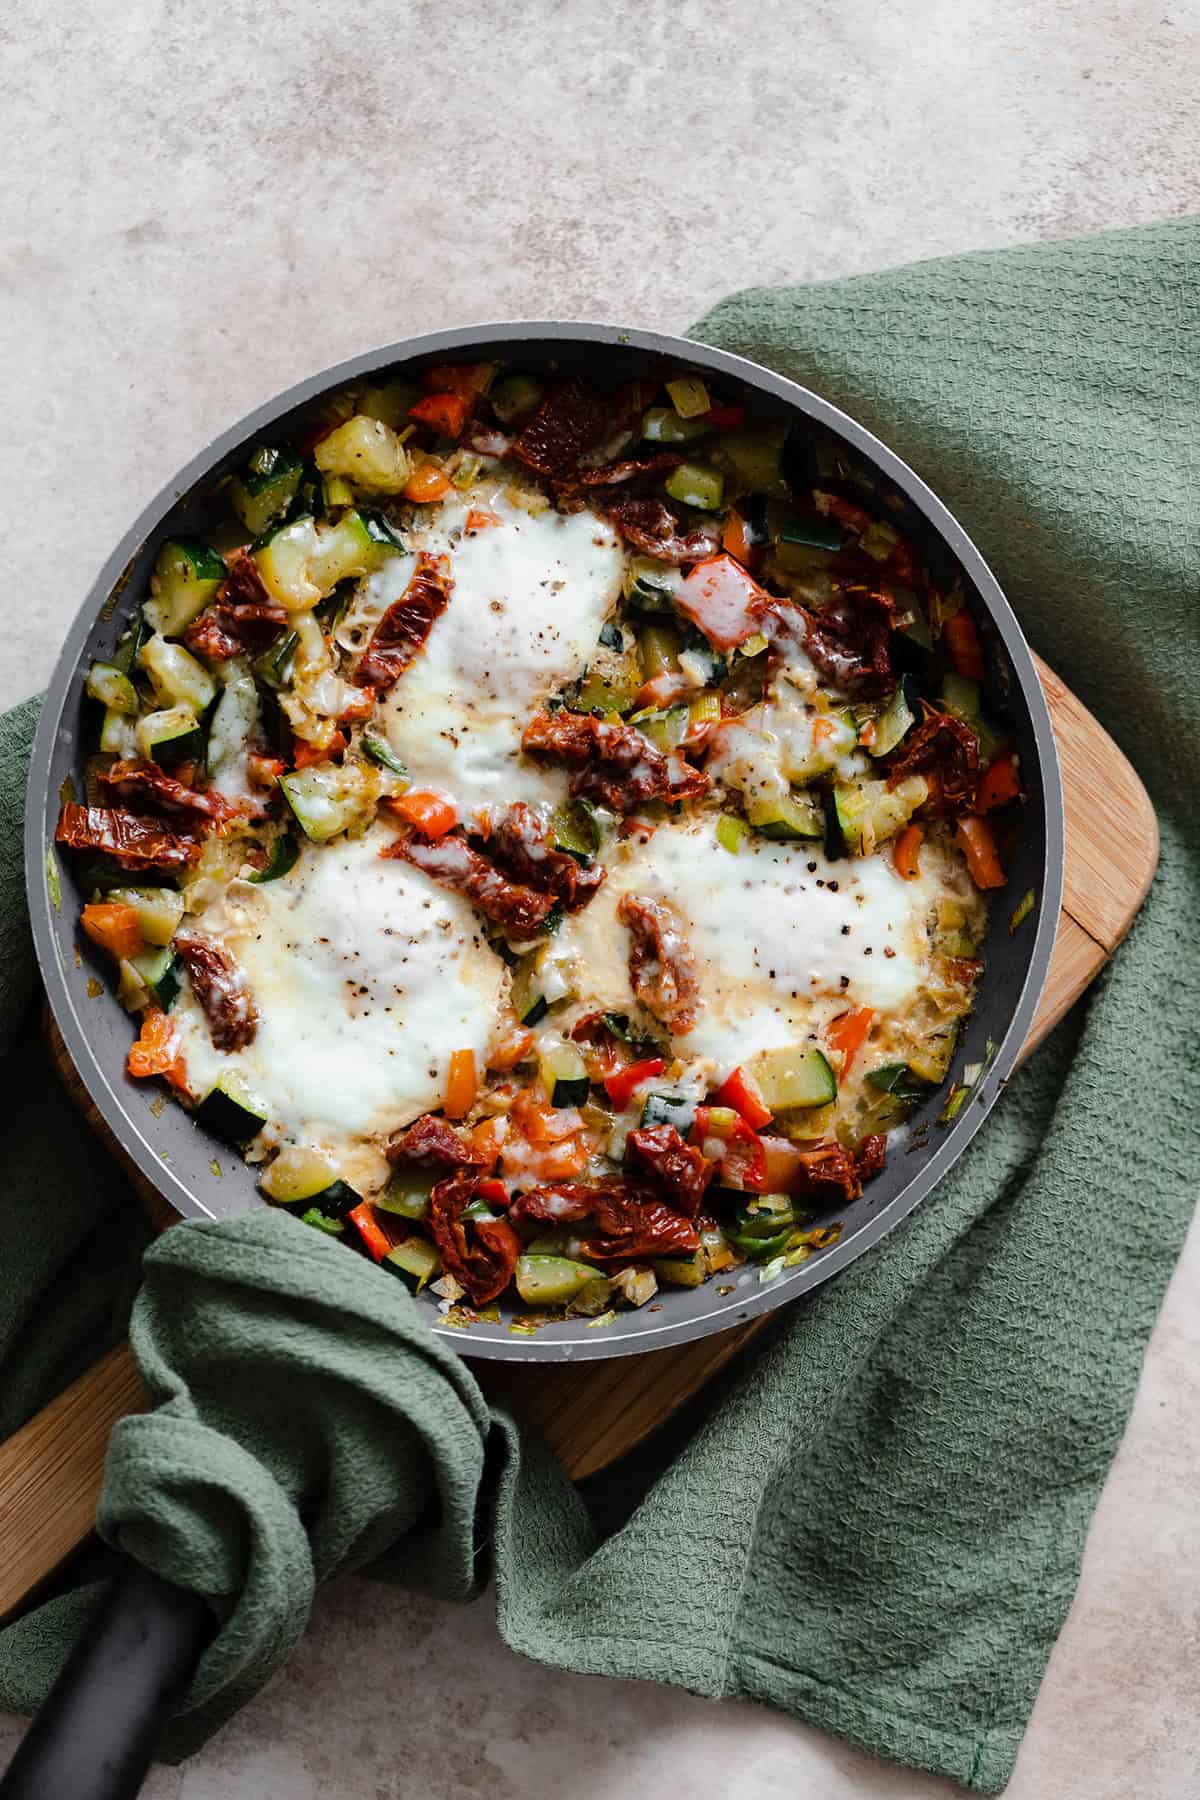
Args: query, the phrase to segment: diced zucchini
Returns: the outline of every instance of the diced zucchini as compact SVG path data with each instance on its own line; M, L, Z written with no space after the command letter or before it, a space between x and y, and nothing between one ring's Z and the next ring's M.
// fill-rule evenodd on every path
M888 705L876 720L874 736L869 747L873 756L881 759L897 748L917 720L918 706L914 685L906 678L901 680Z
M378 420L396 432L405 428L409 409L417 398L419 390L414 383L402 377L393 377L381 384L366 387L358 398L356 411L369 419Z
M310 610L343 579L364 575L376 567L386 549L374 540L360 514L353 511L345 513L335 524L319 525L309 516L284 525L255 547L253 554L265 586L272 597L291 612Z
M942 689L942 700L946 709L972 724L979 716L981 708L981 692L979 683L952 670L944 675Z
M111 660L112 664L119 672L128 675L136 668L138 652L150 634L150 627L145 617L144 609L139 609L114 651Z
M685 442L711 434L712 427L700 417L684 418L676 409L664 407L654 407L647 410L642 419L641 432L642 439L647 442L673 444Z
M242 755L258 728L261 711L259 696L253 677L243 662L237 670L228 673L210 723L207 748L207 766L210 774L215 775Z
M569 1315L596 1318L605 1313L610 1305L614 1290L614 1283L610 1277L599 1275L582 1287L568 1305Z
M410 783L409 771L404 763L395 753L385 739L368 733L361 740L361 747L365 755L378 766L384 769L406 785Z
M260 1176L258 1184L261 1191L276 1202L288 1206L311 1202L337 1179L336 1171L330 1160L320 1152L306 1147L298 1146L283 1149Z
M716 829L717 840L723 849L732 854L738 854L750 831L747 821L737 814L723 813L719 817Z
M539 1070L543 1086L554 1107L568 1107L580 1105L588 1099L590 1084L583 1056L573 1043L554 1044L539 1056Z
M682 632L669 625L647 623L641 627L638 633L638 645L643 669L647 680L652 679L660 675L679 671L679 653L683 644Z
M435 1178L433 1171L416 1168L403 1167L395 1170L385 1191L376 1197L373 1204L381 1210L413 1222L418 1222L429 1216L430 1194Z
M866 1081L878 1091L904 1106L912 1106L925 1099L930 1090L930 1085L924 1081L904 1062L895 1062L880 1066L866 1073Z
M748 1069L765 1105L775 1112L797 1107L812 1107L826 1104L835 1099L838 1091L837 1079L826 1057L815 1045L786 1046L762 1053L750 1061Z
M360 487L377 493L399 493L411 474L411 462L397 434L381 420L360 413L354 415L317 443L312 456L322 474L340 476Z
M251 873L247 878L254 885L263 885L284 877L294 867L299 855L299 842L291 831L283 829L272 839L267 862L264 867Z
M550 821L556 847L570 854L585 863L590 862L599 850L602 836L600 824L595 808L587 800L575 799L561 804L553 810Z
M680 703L663 710L648 709L633 715L630 719L658 749L668 753L680 746L687 734L690 721L688 704Z
M170 887L121 887L110 891L108 898L112 901L126 905L136 912L143 937L148 944L161 947L169 944L184 913L184 900L182 894Z
M624 651L624 635L621 625L613 620L608 620L602 626L599 633L598 641L601 646L619 652Z
M511 992L512 1004L519 1020L524 1026L532 1026L541 1022L548 1010L549 1003L537 974L535 959L529 958L514 973Z
M106 755L124 758L136 755L139 749L135 723L128 714L108 708L104 713L98 740L100 751Z
M541 402L544 394L543 384L533 376L514 370L502 376L493 386L489 396L496 418L503 424L511 424L531 414Z
M133 716L137 714L139 705L137 692L127 674L112 664L97 661L90 668L86 682L86 692L107 709L120 714Z
M853 855L871 855L882 844L892 839L929 795L928 783L922 775L907 776L893 788L884 780L867 780L836 783L832 791L837 821L846 850Z
M148 673L156 694L163 706L186 706L198 719L216 698L216 683L213 677L184 646L154 634L143 646L139 654L139 663Z
M363 803L360 788L348 780L348 771L331 763L323 763L280 776L279 785L298 824L312 842L323 843L344 831L361 816Z
M384 556L406 552L406 546L402 538L389 522L381 514L360 509L360 515L369 536Z
M412 1293L419 1294L429 1282L440 1275L442 1264L436 1247L423 1238L413 1235L391 1250L384 1258L380 1267L402 1280Z
M824 821L820 805L811 795L792 793L785 796L756 798L747 804L747 815L750 823L759 834L778 841L820 840L824 831Z
M178 995L181 986L180 961L171 946L146 950L130 960L144 984L151 998L164 1011L169 1011Z
M696 375L685 375L666 382L666 389L677 414L684 420L694 419L710 411L713 404L704 381Z
M787 427L780 426L752 432L733 432L722 435L713 454L724 466L730 467L743 491L775 497L786 497L789 490L783 474L782 457Z
M634 705L641 682L640 675L631 667L627 676L608 677L592 670L581 678L577 686L572 708L581 712L624 713Z
M204 734L193 712L187 706L177 706L144 715L137 723L136 736L139 749L145 757L169 768L185 761L199 761L204 755Z
M254 451L243 468L230 479L229 496L234 510L252 537L258 537L286 513L300 486L304 468L300 460L289 448L263 445Z
M669 473L664 484L666 492L674 499L683 504L706 511L716 511L722 507L724 494L724 477L716 468L696 463L684 463Z
M673 1125L682 1135L686 1135L694 1120L697 1102L693 1096L674 1094L664 1091L656 1091L648 1094L644 1100L640 1122L642 1128L663 1124Z
M197 1107L193 1116L197 1123L219 1139L233 1145L243 1145L259 1132L267 1121L267 1109L255 1099L233 1070L222 1075L213 1088Z
M516 1284L519 1295L527 1304L538 1307L565 1305L574 1300L586 1284L599 1278L603 1272L592 1266L558 1256L524 1254L518 1260L516 1270Z
M784 544L807 547L825 552L835 552L841 549L846 533L834 518L815 513L801 515L789 515L783 522L779 531L779 541Z
M859 549L879 562L886 562L900 541L900 535L893 526L883 520L873 520L862 533L859 540Z
M652 1266L658 1279L668 1285L689 1288L699 1287L708 1277L707 1259L702 1245L689 1257L655 1259Z
M630 559L625 576L624 591L630 611L639 616L677 618L675 599L681 585L681 573L677 568L647 556L638 555Z
M223 558L199 539L183 538L167 541L160 550L150 582L151 597L145 602L144 613L153 629L164 636L177 636L195 619L216 593L227 573Z

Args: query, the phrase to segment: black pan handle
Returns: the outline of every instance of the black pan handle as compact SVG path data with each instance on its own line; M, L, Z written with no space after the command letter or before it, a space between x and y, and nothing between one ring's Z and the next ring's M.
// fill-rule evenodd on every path
M203 1600L131 1562L115 1577L0 1781L0 1800L132 1800L140 1788L167 1717L190 1680L213 1628L213 1618Z

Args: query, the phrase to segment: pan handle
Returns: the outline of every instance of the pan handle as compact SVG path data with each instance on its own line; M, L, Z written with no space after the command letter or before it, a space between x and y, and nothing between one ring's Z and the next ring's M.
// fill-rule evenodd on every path
M161 1731L172 1708L189 1682L213 1628L213 1618L203 1600L130 1561L115 1577L0 1780L0 1800L131 1800L139 1791Z

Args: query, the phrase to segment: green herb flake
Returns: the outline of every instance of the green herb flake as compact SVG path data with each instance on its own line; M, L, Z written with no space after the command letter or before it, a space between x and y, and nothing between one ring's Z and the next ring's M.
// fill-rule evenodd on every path
M1013 912L1009 924L1010 935L1015 933L1020 926L1032 911L1035 903L1035 890L1031 888L1024 895Z
M48 894L54 911L60 914L62 900L60 870L53 847L49 846L46 851L45 864L45 872Z
M215 1157L210 1160L209 1167L214 1178L221 1179L223 1172L218 1161Z
M938 1124L945 1125L952 1123L962 1109L970 1090L968 1085L955 1083L951 1087L945 1104L938 1118Z

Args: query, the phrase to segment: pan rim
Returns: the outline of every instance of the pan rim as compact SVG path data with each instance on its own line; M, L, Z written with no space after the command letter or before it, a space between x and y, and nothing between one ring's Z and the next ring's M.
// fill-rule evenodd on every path
M937 1187L981 1127L1009 1078L1035 1015L1053 953L1064 880L1064 807L1058 756L1046 699L1019 623L994 573L957 517L912 468L859 421L814 391L757 363L683 336L592 321L511 320L455 326L365 351L302 379L253 409L205 445L147 504L101 566L65 638L42 704L30 762L24 826L26 889L35 955L52 1013L89 1096L123 1149L149 1181L185 1216L213 1216L153 1146L104 1071L80 1016L64 967L45 875L50 774L68 694L96 624L146 540L185 496L248 437L333 387L399 362L526 340L635 350L675 357L744 382L846 438L907 495L967 573L1001 642L1029 712L1045 821L1033 943L1021 988L1010 1010L991 1069L934 1154L879 1210L842 1242L768 1284L740 1287L699 1315L640 1327L633 1336L589 1330L583 1321L572 1335L558 1335L558 1325L530 1339L456 1330L431 1319L431 1327L464 1356L511 1361L589 1361L671 1347L737 1326L813 1291L883 1240Z

